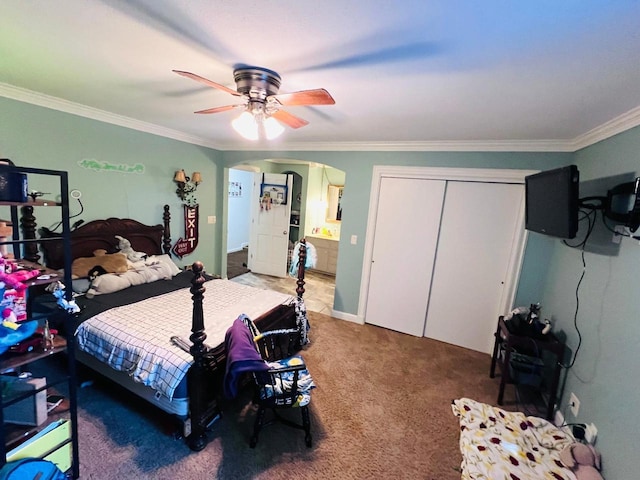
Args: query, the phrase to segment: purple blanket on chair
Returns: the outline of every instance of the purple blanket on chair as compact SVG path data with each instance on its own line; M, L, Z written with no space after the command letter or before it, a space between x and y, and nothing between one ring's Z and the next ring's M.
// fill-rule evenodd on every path
M267 371L269 367L259 354L254 344L253 337L247 326L244 324L241 316L235 320L231 327L227 331L225 337L225 344L227 359L223 388L225 397L230 399L236 397L238 392L238 381L242 373L256 371Z

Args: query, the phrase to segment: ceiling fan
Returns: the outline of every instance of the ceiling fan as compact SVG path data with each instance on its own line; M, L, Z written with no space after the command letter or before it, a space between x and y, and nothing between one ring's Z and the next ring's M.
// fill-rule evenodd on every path
M280 135L284 130L283 124L295 129L306 126L309 122L288 112L280 107L288 106L333 105L335 101L326 89L317 89L278 94L282 78L275 72L266 68L251 66L242 66L234 70L234 79L237 86L235 90L190 72L173 70L177 74L189 78L206 85L223 91L240 98L240 103L211 108L194 112L200 114L213 114L235 109L243 109L243 113L239 117L232 121L232 125L236 131L249 140L256 140L260 138L273 139Z

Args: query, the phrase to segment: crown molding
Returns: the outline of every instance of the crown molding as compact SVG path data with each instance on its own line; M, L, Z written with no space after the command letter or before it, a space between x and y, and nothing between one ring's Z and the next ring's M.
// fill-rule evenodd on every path
M633 109L573 139L469 141L372 142L345 142L269 143L250 144L242 143L220 143L201 137L138 120L4 83L0 83L0 96L44 107L123 127L221 151L385 151L389 151L488 152L574 152L640 125L640 106Z
M51 109L131 129L193 144L216 149L220 147L210 140L195 136L179 131L105 111L66 100L3 83L0 83L0 96Z
M619 116L575 138L571 141L572 147L572 151L576 151L587 147L625 131L640 125L640 105Z
M271 144L222 144L219 146L225 150L242 151L366 151L408 151L417 152L421 151L460 152L477 152L484 151L507 152L570 152L571 147L565 140L515 140L511 141L431 141L409 142L353 142L315 143L311 142L305 143L288 142L284 145L275 143Z

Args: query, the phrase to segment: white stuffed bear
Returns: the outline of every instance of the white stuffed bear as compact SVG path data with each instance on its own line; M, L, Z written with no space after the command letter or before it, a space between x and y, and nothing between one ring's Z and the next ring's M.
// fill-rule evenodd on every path
M118 235L114 237L119 240L118 248L120 252L126 255L128 260L132 262L136 262L144 259L147 255L144 253L135 251L132 247L130 241L123 237Z

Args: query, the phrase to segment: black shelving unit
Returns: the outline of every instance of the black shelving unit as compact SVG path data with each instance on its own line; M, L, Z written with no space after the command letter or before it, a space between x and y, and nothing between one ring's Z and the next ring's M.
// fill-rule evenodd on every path
M65 472L72 478L79 478L78 434L77 425L77 381L73 337L67 342L63 336L55 336L52 348L45 350L37 346L28 353L18 354L6 353L0 357L0 375L16 375L36 363L52 361L60 355L66 353L65 371L63 375L47 376L45 385L20 394L3 397L0 401L0 433L3 440L0 444L0 466L7 462L7 453L42 432L48 425L61 419L66 421L69 434L54 442L44 442L50 445L38 455L44 458L52 455L52 459L59 450L71 444L70 468ZM62 241L65 262L63 280L67 300L72 300L71 257L69 211L68 177L67 172L62 171L5 165L0 165L0 181L8 179L8 175L25 174L28 181L43 176L58 178L59 197L54 200L47 200L40 198L17 201L12 197L7 201L0 200L0 205L6 213L9 209L12 227L12 239L0 241L0 245L11 245L18 266L22 264L25 268L41 268L33 262L37 260L38 242L50 240L36 238L34 226L24 225L25 218L29 218L35 208L59 208L62 230L61 236L50 241ZM5 422L4 409L57 385L65 385L68 394L69 410L61 414L55 414L53 410L45 422L35 427L11 425ZM28 284L29 291L35 293L46 283L60 280L59 276L46 280L34 280ZM72 332L70 314L62 310L56 312L56 317L64 322L66 332ZM32 316L28 307L28 319L37 319L42 325L46 318L45 314Z

